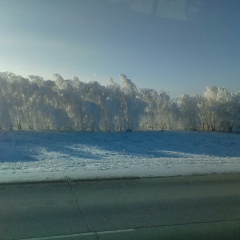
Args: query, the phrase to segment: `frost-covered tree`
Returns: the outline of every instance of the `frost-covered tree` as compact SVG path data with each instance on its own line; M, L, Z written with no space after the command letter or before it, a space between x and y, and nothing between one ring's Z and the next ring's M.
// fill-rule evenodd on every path
M202 130L207 130L208 122L208 107L207 98L201 95L197 94L196 96L195 94L195 98L197 103L198 110L198 114L200 122L201 127L199 128ZM209 131L209 126L208 129Z
M236 126L239 119L239 110L237 102L238 102L236 96L237 96L236 94L234 99L234 94L229 93L226 88L219 88L218 91L216 101L217 101L216 106L216 113L218 125L220 130L232 132L233 128Z
M9 130L62 130L97 131L144 130L180 129L205 130L239 131L240 127L240 93L229 93L226 88L207 87L203 95L183 95L175 99L170 99L170 96L164 91L157 92L151 89L138 89L136 85L122 73L120 76L120 84L115 83L110 77L108 86L102 86L98 82L94 81L88 83L82 82L76 77L72 79L65 80L58 74L54 74L54 80L45 80L41 77L29 74L29 78L24 78L9 72L4 72L0 74L0 129Z
M222 130L232 131L232 129L235 124L236 118L237 120L235 109L237 109L236 104L234 108L234 105L232 99L232 93L228 92L226 88L218 88L214 86L212 87L208 87L206 88L206 92L204 92L204 96L206 99L206 116L207 114L206 120L208 128L208 129L215 130L215 129Z
M158 115L157 111L158 105L158 92L152 89L140 89L139 94L140 92L140 97L147 105L143 114L142 113L141 122L141 128L148 130L153 130L158 128Z
M122 107L122 103L124 100L124 94L121 89L120 85L119 85L111 78L109 79L109 83L107 86L107 92L106 103L108 107L107 115L108 123L108 130L123 130L124 128L125 116Z
M158 101L158 109L157 107L158 113L158 122L160 126L159 126L162 130L166 129L170 129L172 128L171 123L171 104L170 97L165 91L161 91L159 94Z
M130 130L136 127L136 118L138 105L137 96L138 90L135 84L123 74L120 75L121 85L121 90L122 90L124 94L122 95L123 97L121 100L121 110L123 117L123 125L124 129L130 129Z
M3 92L0 86L0 130L2 129L7 130L11 130L12 128L10 116L8 108L8 105L6 101L5 100ZM2 83L1 79L0 81L0 85Z
M203 95L206 97L207 103L207 116L206 121L208 131L209 130L215 131L216 127L216 122L217 104L217 98L218 88L214 86L212 87L207 87L206 90Z
M180 113L180 117L182 124L183 128L186 129L197 130L198 128L199 120L198 109L197 98L194 97L196 96L190 96L186 94L181 96L177 99L177 100Z

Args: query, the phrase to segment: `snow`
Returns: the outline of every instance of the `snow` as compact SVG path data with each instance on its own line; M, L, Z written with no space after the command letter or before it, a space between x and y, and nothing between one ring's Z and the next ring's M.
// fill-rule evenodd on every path
M240 134L234 134L214 132L163 131L153 132L61 132L13 131L5 132L3 130L0 134L0 182L31 181L58 180L67 178L76 179L101 178L124 177L136 177L169 176L198 174L240 172Z

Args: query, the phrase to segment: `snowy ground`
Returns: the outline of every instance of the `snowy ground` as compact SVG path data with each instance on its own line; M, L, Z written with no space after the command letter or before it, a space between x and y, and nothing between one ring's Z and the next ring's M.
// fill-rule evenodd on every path
M167 176L197 174L231 172L240 172L240 134L234 134L211 132L178 132L174 131L156 132L120 132L108 133L52 132L45 132L17 131L15 132L0 132L0 182L19 181L53 180L68 178L79 179L109 177L150 176Z

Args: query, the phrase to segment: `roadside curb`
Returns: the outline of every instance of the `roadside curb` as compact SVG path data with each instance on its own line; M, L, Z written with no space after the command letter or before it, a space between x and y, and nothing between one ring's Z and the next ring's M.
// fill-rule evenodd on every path
M202 179L210 177L213 181L216 177L218 182L219 181L218 177L221 176L228 178L235 178L233 177L239 178L240 176L240 172L238 171L236 172L228 172L218 173L212 172L214 173L198 174L179 175L159 176L147 176L143 177L139 176L119 177L107 177L85 178L78 178L78 179L66 177L67 178L55 179L51 180L27 181L18 181L0 182L0 186L13 185L32 185L51 184L77 183L94 182L98 182L119 181L127 181L131 180L150 179L177 179L175 178L183 179L187 179L202 178Z

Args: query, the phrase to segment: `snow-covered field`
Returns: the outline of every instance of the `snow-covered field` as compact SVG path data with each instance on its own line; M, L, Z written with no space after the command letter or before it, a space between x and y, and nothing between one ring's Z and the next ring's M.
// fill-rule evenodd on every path
M211 132L186 132L182 131L146 132L49 132L16 131L14 132L0 132L0 182L19 181L25 181L52 180L68 178L79 179L109 177L150 176L166 176L230 172L240 172L240 134L234 134Z

